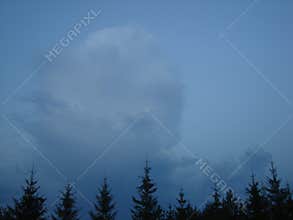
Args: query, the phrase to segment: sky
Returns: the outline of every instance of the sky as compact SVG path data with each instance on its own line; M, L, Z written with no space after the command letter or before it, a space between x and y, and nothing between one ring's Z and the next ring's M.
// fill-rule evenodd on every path
M4 204L20 193L20 186L31 168L35 167L50 208L54 207L56 197L66 182L75 182L79 204L82 208L82 215L86 215L98 186L106 175L109 179L118 207L119 219L128 218L131 201L146 159L150 160L153 174L159 189L158 195L163 206L174 200L180 188L184 188L190 200L199 205L206 200L213 184L210 177L205 174L196 163L199 158L207 161L213 172L240 194L253 170L261 180L265 175L269 162L274 159L284 181L292 182L293 171L291 161L293 139L291 133L293 126L291 119L293 94L292 83L292 15L293 3L289 0L280 2L271 0L264 1L226 0L219 3L212 1L90 1L59 1L41 2L32 0L23 2L2 0L0 4L0 43L2 51L0 55L0 114L0 173L5 177L0 184L0 202ZM57 56L47 59L57 44L62 50ZM68 33L75 30L77 24L80 28L72 38L68 37Z

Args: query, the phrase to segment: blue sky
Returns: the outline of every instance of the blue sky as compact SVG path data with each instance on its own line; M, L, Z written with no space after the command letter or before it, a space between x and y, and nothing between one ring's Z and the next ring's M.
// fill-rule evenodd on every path
M190 199L199 203L209 189L209 180L194 166L190 152L208 160L224 178L228 175L255 149L262 148L231 181L232 185L240 188L242 178L246 178L252 168L258 170L261 179L264 169L271 157L276 161L284 179L289 181L293 171L291 167L292 143L292 122L287 120L292 113L293 90L291 85L292 79L292 13L293 5L291 1L227 1L219 3L212 1L122 1L70 1L30 2L1 1L0 6L1 47L0 72L0 99L4 100L13 94L7 103L1 106L1 112L27 137L31 140L46 157L72 180L76 178L118 135L124 134L80 182L80 190L91 199L92 188L106 175L112 178L113 190L116 194L120 187L117 181L130 169L133 176L122 182L124 193L117 195L121 216L127 216L129 202L127 195L135 192L128 185L134 187L142 169L144 159L148 158L153 161L154 171L158 183L165 191L159 193L163 202L175 196L181 186L193 195ZM39 168L40 177L46 191L51 193L50 202L64 183L50 166L17 133L3 117L0 126L0 142L2 158L0 164L0 170L8 177L1 185L5 200L18 190L26 171L34 164ZM89 10L101 10L101 14L86 27L53 62L44 64L37 73L14 94L15 89L46 59L44 55L77 23L86 16ZM166 127L162 127L150 114L139 116L147 107ZM128 132L122 133L134 120L135 124ZM188 148L188 152L178 144L179 140ZM177 137L169 135L168 129Z

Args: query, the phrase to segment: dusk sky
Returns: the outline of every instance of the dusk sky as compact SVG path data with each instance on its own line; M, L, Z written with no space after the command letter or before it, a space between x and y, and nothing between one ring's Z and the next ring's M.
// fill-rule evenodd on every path
M260 180L266 175L265 171L270 161L274 160L281 173L282 179L292 184L293 126L293 93L292 82L293 56L292 1L261 0L189 1L38 1L22 1L2 0L0 4L1 49L0 70L0 156L0 172L2 177L0 184L0 202L4 204L19 194L24 179L33 166L36 170L43 192L48 198L47 204L52 208L57 195L67 182L75 182L78 200L82 213L86 215L98 186L104 177L108 178L117 203L119 219L127 219L133 195L146 159L150 161L153 177L157 183L161 203L165 206L176 196L182 186L189 195L189 200L200 204L206 200L213 184L209 176L202 172L196 162L201 159L207 162L213 171L240 195L252 170Z

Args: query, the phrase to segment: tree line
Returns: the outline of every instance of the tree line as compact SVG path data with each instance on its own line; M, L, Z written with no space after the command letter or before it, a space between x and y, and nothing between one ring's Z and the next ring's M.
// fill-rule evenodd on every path
M133 204L130 212L132 220L293 220L293 205L292 194L289 184L283 185L279 177L274 163L271 163L270 171L270 175L266 177L265 183L261 184L253 174L246 188L246 200L239 199L235 196L232 190L227 190L222 197L221 192L216 184L214 188L211 201L207 202L202 210L199 209L186 200L183 189L180 190L175 205L169 205L167 209L163 209L159 203L156 195L157 187L150 175L151 168L149 166L148 162L146 162L143 175L137 188L137 195L132 197ZM46 198L39 193L40 189L33 170L30 175L25 181L20 198L13 200L13 205L0 208L0 220L79 220L79 213L76 202L74 192L74 186L67 184L62 193L53 213L49 213L46 207ZM91 220L116 220L117 208L106 177L97 192L93 210L88 213Z

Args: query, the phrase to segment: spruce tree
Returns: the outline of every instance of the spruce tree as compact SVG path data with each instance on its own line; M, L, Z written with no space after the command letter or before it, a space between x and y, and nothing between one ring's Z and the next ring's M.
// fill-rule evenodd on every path
M14 206L13 208L9 208L10 212L13 217L13 219L20 220L45 220L46 211L45 204L46 199L42 196L40 196L38 192L40 187L38 186L38 182L35 178L35 175L33 170L32 169L30 176L26 179L26 183L24 187L23 188L23 194L19 200L15 199L14 200Z
M95 206L95 210L90 212L90 216L92 220L114 220L116 215L115 207L115 203L113 201L113 197L111 194L106 178L104 178L104 181L101 187L98 191L98 195L96 197L97 202L96 202Z
M1 206L0 209L0 220L4 220L4 210Z
M289 184L287 184L286 191L287 196L286 203L286 216L288 220L292 220L293 218L293 201L292 194Z
M237 220L247 220L247 215L245 207L245 202L239 202L239 208L238 213Z
M217 185L215 185L213 195L212 194L213 199L212 202L208 203L203 211L204 220L205 219L213 219L218 218L219 220L222 214L222 208L221 199Z
M287 195L286 191L285 189L281 187L281 179L278 177L277 170L273 162L272 161L270 170L271 176L267 178L267 185L266 189L268 198L269 200L271 211L272 219L284 219L285 217L285 206Z
M168 207L168 209L165 213L165 218L163 219L168 220L175 220L175 211L170 204Z
M188 216L187 215L187 202L185 198L184 197L184 193L182 188L179 193L179 197L177 199L178 206L176 208L176 220L186 220Z
M199 218L200 214L196 207L193 207L190 202L188 202L186 208L186 212L187 220L197 220Z
M13 209L11 207L7 207L7 208L2 209L2 220L16 220L16 219L13 213Z
M259 182L255 180L254 174L253 176L252 174L251 181L246 189L246 194L247 192L248 196L246 203L247 215L249 219L254 220L262 220L266 219L267 214L266 199L262 192L261 186L260 188L259 186Z
M144 176L140 179L142 179L141 183L137 188L138 193L138 197L132 197L133 202L135 206L131 209L132 219L135 220L158 220L162 218L163 213L161 208L158 204L157 198L154 195L157 190L157 188L153 182L150 176L150 171L151 169L148 164L147 160L146 163L144 170Z
M222 201L223 215L224 215L226 220L231 219L231 220L237 218L238 214L238 212L239 208L237 199L234 195L232 191L233 190L228 190L223 200Z
M69 184L68 183L65 187L65 188L64 192L62 192L59 204L56 207L55 212L52 216L52 220L78 220L78 211L75 207L75 200L73 191L73 187Z
M221 203L220 199L221 199L219 191L220 190L216 187L218 186L215 186L213 196L212 194L213 200L212 204L211 204L213 209L216 210L220 210L221 208Z

